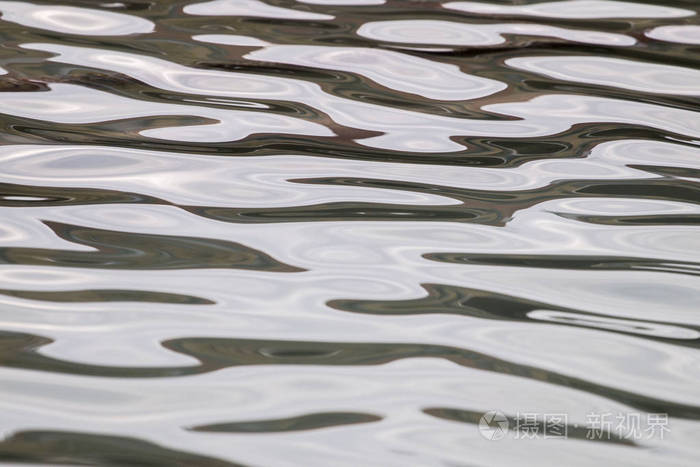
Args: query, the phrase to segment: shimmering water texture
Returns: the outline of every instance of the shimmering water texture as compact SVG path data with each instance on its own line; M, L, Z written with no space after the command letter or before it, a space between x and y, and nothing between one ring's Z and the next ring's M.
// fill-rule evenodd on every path
M411 466L692 466L700 460L700 3L696 0L437 1L381 0L61 0L36 3L0 1L0 462L11 465L402 467ZM523 413L538 414L534 429L545 430L544 414L566 414L567 439L485 439L478 428L482 413L498 409L512 427ZM619 422L618 414L669 416L664 436L629 437L633 416ZM613 415L596 438L587 430L591 413Z

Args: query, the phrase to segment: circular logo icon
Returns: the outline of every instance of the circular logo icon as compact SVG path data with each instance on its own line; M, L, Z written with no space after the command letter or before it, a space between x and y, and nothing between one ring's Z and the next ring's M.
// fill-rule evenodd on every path
M482 415L479 421L479 426L478 426L480 434L486 439L491 440L499 440L504 438L509 428L509 423L507 417L500 411L493 410L487 412Z

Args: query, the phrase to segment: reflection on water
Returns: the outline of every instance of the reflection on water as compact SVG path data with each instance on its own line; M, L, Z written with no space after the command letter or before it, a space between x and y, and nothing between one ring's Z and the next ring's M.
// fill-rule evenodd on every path
M373 465L548 465L553 458L566 465L692 465L700 454L696 441L700 417L700 254L700 117L700 8L694 0L455 1L351 0L153 0L113 2L0 1L0 296L1 462L53 465ZM522 413L566 414L566 440L485 439L479 431L481 415L494 409L514 426ZM591 414L667 414L666 437L630 438L630 419L603 427L594 439L586 427ZM547 423L535 419L531 428L544 432Z

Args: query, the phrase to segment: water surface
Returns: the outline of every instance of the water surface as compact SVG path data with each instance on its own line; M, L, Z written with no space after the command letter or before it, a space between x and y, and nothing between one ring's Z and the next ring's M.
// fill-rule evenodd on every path
M326 466L694 465L700 456L700 184L700 8L695 0L569 1L253 0L156 0L118 1L64 0L39 2L0 1L0 436L0 462L47 465ZM483 413L499 410L513 429L523 414L535 414L540 435L550 414L566 414L567 437L525 439L512 430L501 440L488 440L478 428ZM635 414L645 423L657 414L667 417L664 433L629 437ZM589 436L593 416L611 415L600 436Z

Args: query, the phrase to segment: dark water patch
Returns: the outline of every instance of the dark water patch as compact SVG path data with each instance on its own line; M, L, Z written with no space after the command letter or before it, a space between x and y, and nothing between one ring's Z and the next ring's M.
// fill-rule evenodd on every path
M197 366L181 367L126 367L95 365L73 362L47 356L37 352L41 347L51 344L54 340L46 337L30 334L5 331L0 331L0 365L6 367L77 375L119 378L130 377L128 378L167 377L189 375L201 372Z
M579 195L589 195L631 197L645 199L655 199L700 204L700 184L692 181L669 179L651 179L649 180L634 180L624 181L592 182L580 185L573 191Z
M338 310L365 314L399 316L405 315L448 314L467 316L478 318L511 321L518 321L550 325L555 324L601 330L629 335L687 347L700 348L700 327L687 324L670 326L666 323L598 314L485 290L453 286L444 284L421 284L428 294L426 297L404 300L375 300L337 299L329 301L327 305Z
M337 202L303 206L272 208L250 208L186 207L187 210L200 216L220 221L240 223L272 223L295 222L340 221L362 220L387 221L395 220L410 221L453 221L458 222L497 223L498 212L475 209L466 209L462 206L453 208L445 207L376 203L348 202Z
M98 188L81 188L61 186L59 187L0 183L0 206L12 207L65 206L99 204L171 204L164 200L143 194Z
M0 93L5 92L40 92L49 90L45 83L21 78L18 78L6 75L0 75Z
M568 198L618 197L622 198L630 197L682 202L700 204L700 184L690 181L661 178L657 179L631 180L572 180L556 181L548 185L528 190L509 191L505 190L481 190L394 180L366 178L336 177L327 178L292 179L291 182L324 185L361 186L412 191L449 197L463 202L468 206L481 207L481 203L491 202L493 207L501 207L502 211L512 213L519 209L524 209L545 201ZM515 205L512 211L502 208L510 204Z
M189 467L193 466L210 467L242 467L242 465L207 456L169 448L150 442L130 437L97 434L88 432L37 430L35 431L21 431L13 434L0 442L0 461L9 463L63 465L143 466L154 467L159 466Z
M424 254L423 257L430 260L458 264L472 264L536 268L582 270L649 271L660 271L679 274L700 275L700 263L694 262L647 258L586 255L538 255L516 254L462 253L441 252Z
M351 412L328 412L324 413L317 413L279 419L245 421L196 426L190 429L192 431L226 433L262 433L304 431L339 426L376 422L382 420L382 417L370 414Z
M157 303L203 305L208 305L216 303L207 299L189 295L141 290L97 289L82 290L48 291L20 290L0 289L0 294L23 299L66 303L71 302L79 303L100 302L136 302Z
M43 221L59 237L70 242L94 248L97 251L79 251L56 249L13 247L0 248L0 264L14 264L108 269L153 270L174 269L223 268L246 269L273 272L299 272L303 269L285 264L258 250L233 242L211 238L147 234L116 231L92 228L54 222Z

